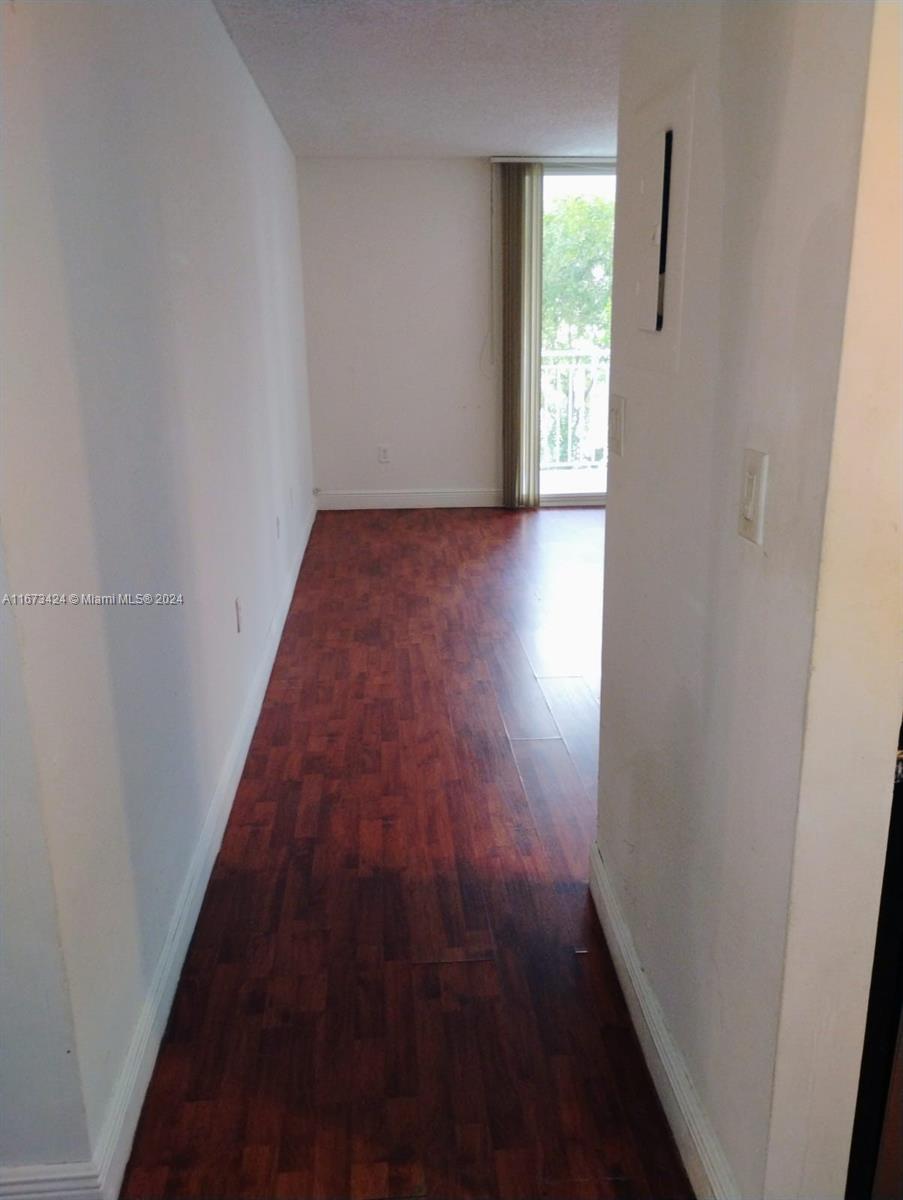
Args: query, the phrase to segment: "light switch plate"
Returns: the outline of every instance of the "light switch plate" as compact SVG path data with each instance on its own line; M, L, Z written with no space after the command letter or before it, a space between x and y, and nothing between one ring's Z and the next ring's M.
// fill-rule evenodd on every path
M741 536L760 546L764 540L764 522L768 472L768 453L748 448L744 450L741 484L738 530Z
M625 415L626 402L624 397L615 393L611 393L609 399L608 430L608 442L609 456L622 456L624 451Z

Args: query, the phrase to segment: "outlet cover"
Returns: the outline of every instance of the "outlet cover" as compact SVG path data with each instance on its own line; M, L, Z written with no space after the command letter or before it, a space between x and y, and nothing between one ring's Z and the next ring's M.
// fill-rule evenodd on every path
M624 451L625 417L626 402L624 397L612 392L609 399L608 438L609 456L622 456Z
M761 547L764 541L764 524L768 471L768 453L747 448L744 452L743 461L738 529L741 536Z

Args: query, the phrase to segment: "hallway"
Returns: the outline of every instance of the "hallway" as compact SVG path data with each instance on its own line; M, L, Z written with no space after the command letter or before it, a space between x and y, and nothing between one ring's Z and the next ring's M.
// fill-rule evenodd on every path
M490 509L320 513L315 524L245 770L184 969L136 1137L123 1197L651 1197L674 1200L691 1195L640 1053L587 891L588 856L594 833L604 513L596 509L515 513Z

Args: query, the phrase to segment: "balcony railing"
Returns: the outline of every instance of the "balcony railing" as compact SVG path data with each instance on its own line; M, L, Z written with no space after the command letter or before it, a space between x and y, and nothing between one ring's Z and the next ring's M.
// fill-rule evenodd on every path
M607 421L610 355L608 351L543 350L541 358L541 468L558 470L604 467L607 461Z

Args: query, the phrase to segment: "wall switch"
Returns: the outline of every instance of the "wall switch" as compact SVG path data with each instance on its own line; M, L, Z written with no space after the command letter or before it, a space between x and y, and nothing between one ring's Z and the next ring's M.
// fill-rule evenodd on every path
M764 522L768 469L768 453L746 448L743 458L743 462L738 530L740 535L754 543L761 546L764 540Z
M386 464L390 462L389 453L389 447L386 445L377 445L377 459L379 463Z
M624 451L625 415L626 402L624 397L611 392L609 399L608 430L608 444L609 456L622 456Z

